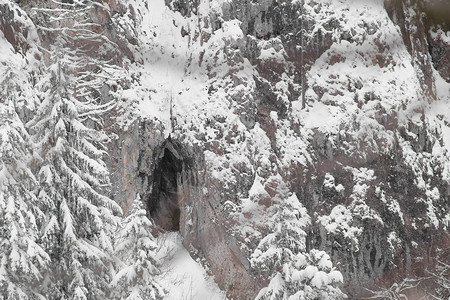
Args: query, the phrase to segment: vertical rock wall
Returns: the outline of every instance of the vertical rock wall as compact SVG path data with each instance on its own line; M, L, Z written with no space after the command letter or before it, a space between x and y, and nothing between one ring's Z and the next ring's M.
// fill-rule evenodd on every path
M179 209L179 229L187 249L204 262L219 284L233 299L252 299L265 282L257 281L247 259L268 230L263 221L270 210L271 199L281 186L296 194L314 221L308 231L308 247L326 250L344 275L346 292L353 298L360 297L361 286L389 285L396 280L422 274L425 267L431 267L448 246L450 166L445 134L449 129L445 114L432 109L435 104L449 105L437 83L449 80L448 65L444 63L450 52L445 24L430 17L430 12L417 1L314 1L159 1L155 0L153 7L134 1L124 5L118 1L106 1L110 9L92 12L92 18L100 24L114 47L99 55L110 55L125 74L118 85L105 86L105 95L117 98L117 106L106 121L111 137L108 156L112 183L111 195L122 207L126 216L136 193L140 194L150 213L162 208L153 206L162 160L165 150L177 157L164 163L175 163L176 183L163 190L170 193L176 185L175 201ZM29 13L32 5L43 5L43 1L20 1L24 11L14 10L11 5L0 4L0 30L17 51L26 50L34 35L32 21L15 22L16 14ZM43 38L44 45L52 39Z
M115 131L119 135L112 145L111 168L114 172L114 196L126 210L135 193L139 192L144 200L152 196L155 178L154 173L170 137L170 146L182 165L177 180L177 202L180 209L180 229L186 247L206 264L222 288L235 299L251 299L264 283L256 280L247 259L265 232L263 217L277 188L283 184L296 194L311 216L314 224L308 229L308 247L326 250L344 275L346 292L352 297L361 297L361 286L388 285L396 279L419 275L425 266L432 266L438 251L448 245L446 219L448 215L449 161L445 143L442 138L443 123L430 111L428 105L441 100L435 84L437 69L447 81L445 65L440 64L449 46L430 32L423 18L423 8L416 1L370 1L351 4L335 1L313 2L245 1L230 1L166 1L164 11L169 23L146 28L153 54L161 60L172 59L183 67L180 81L175 77L170 91L144 80L164 76L156 62L148 62L149 75L136 73L140 83L129 88L145 87L148 91L140 101L157 109L160 97L170 100L170 117L139 118L126 130ZM169 30L180 43L165 44L164 30ZM134 7L136 15L145 14L144 6ZM255 186L262 186L266 194L255 194ZM187 45L187 60L183 61L183 45ZM143 31L138 33L138 39L145 40ZM430 251L422 250L434 244Z
M256 290L256 284L249 275L249 265L247 259L240 251L237 241L226 232L225 220L220 210L220 205L218 194L222 190L211 182L201 149L184 145L176 140L169 137L164 136L154 123L147 121L143 121L132 124L127 131L120 134L111 146L112 151L110 164L113 171L113 194L124 209L124 214L128 213L127 208L131 207L131 203L137 193L141 194L141 198L147 206L152 199L155 176L155 170L162 158L164 151L171 151L181 163L177 179L177 189L176 201L180 210L179 223L179 230L183 238L183 243L193 256L202 260L216 278L221 288L227 291L231 297L238 299L252 299ZM157 222L165 222L159 220L164 211L158 211L158 215L153 216ZM165 228L163 223L162 229L176 230L173 228Z

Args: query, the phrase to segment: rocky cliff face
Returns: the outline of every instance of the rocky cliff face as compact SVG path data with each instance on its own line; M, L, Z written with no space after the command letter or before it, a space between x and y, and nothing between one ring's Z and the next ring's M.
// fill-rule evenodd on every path
M186 247L205 261L221 286L235 299L251 299L263 284L254 279L257 271L251 269L247 259L264 232L264 214L279 186L286 184L307 208L314 221L308 236L309 246L327 250L344 274L346 293L356 298L361 296L361 286L382 285L413 275L425 266L432 265L439 251L448 246L448 166L445 114L437 113L436 106L448 100L448 75L442 60L448 51L446 30L426 20L425 10L419 3L396 1L327 2L225 1L168 1L158 4L154 15L142 6L134 6L142 28L138 35L141 45L142 65L138 88L149 92L144 99L136 99L135 113L140 116L118 140L130 141L127 149L112 157L122 159L118 166L127 173L118 199L133 199L127 193L138 191L144 195L150 210L155 210L155 178L171 171L157 168L169 151L176 159L176 191L174 195L180 211L179 225ZM256 192L256 186L263 186L265 193ZM127 159L132 152L133 164Z
M139 1L104 1L110 8L107 13L92 13L93 18L98 18L107 37L117 45L110 50L126 75L113 89L119 103L107 122L111 137L109 163L113 182L111 194L127 213L136 193L140 193L150 214L163 229L181 231L186 249L204 262L219 284L233 299L252 299L266 282L257 281L258 272L249 265L249 256L268 229L265 220L270 214L271 200L282 188L296 194L313 220L308 232L308 247L326 250L344 276L344 291L352 298L362 297L362 287L387 286L404 278L423 275L424 267L432 268L438 258L448 258L449 238L450 128L448 57L450 52L448 20L434 15L435 9L418 1L328 1L156 0L150 3ZM12 9L1 2L0 28L9 42L26 52L27 28L8 19ZM33 1L23 1L22 6L30 15Z

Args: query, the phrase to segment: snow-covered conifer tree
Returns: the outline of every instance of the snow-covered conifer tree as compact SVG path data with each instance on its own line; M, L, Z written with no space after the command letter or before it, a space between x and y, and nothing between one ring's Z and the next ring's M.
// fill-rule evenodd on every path
M36 180L29 166L33 158L31 144L26 130L15 109L14 92L7 89L4 102L0 102L0 295L6 300L12 299L23 300L43 297L40 287L43 279L43 274L49 263L49 256L38 244L38 229L37 222L44 217L33 191L36 187Z
M51 257L53 269L48 271L50 277L48 299L107 299L112 259L111 233L115 228L120 207L112 200L101 192L109 186L109 174L104 162L106 136L102 130L102 115L109 105L102 104L99 98L98 84L93 82L92 89L80 88L79 84L83 82L89 67L85 62L84 43L88 30L83 22L87 22L83 17L87 12L88 6L82 0L65 3L53 1L54 8L41 10L49 17L50 22L55 22L59 25L47 24L47 31L58 31L56 43L49 48L50 60L47 77L43 78L39 84L41 101L40 106L33 120L29 124L40 153L42 161L38 174L40 185L39 198L41 202L46 204L47 223L43 231L42 242Z
M284 199L280 199L279 195L274 198L274 204L276 210L269 223L274 225L274 230L263 238L251 256L252 267L264 274L271 276L269 285L261 290L256 299L272 300L299 299L339 299L344 295L332 285L342 280L342 275L331 267L329 257L323 252L312 251L306 254L306 234L304 230L310 223L310 218L306 210L301 204L295 194Z
M292 294L289 299L343 299L345 296L337 285L343 281L342 274L334 268L328 254L323 251L313 249L305 253L298 253L294 258L289 276L289 294Z
M104 151L97 146L107 139L102 132L84 125L83 113L97 110L97 104L80 101L74 97L73 85L75 80L71 68L71 50L64 48L54 49L48 81L44 79L42 102L36 115L30 124L42 157L42 163L38 174L41 187L39 194L40 201L48 205L47 214L48 218L43 237L43 243L51 255L54 269L52 273L54 277L52 294L54 298L89 299L104 299L104 291L108 280L105 262L110 260L109 254L111 247L109 234L115 223L115 216L120 210L116 203L100 192L108 183L108 172L102 158Z
M252 255L251 260L252 266L263 272L268 273L274 272L275 273L268 287L262 290L258 297L261 299L284 299L287 292L286 280L292 266L292 262L296 254L306 249L306 232L302 229L310 223L310 219L305 209L299 202L295 194L284 200L276 198L277 208L275 213L271 218L270 223L274 225L274 231L270 233L261 240L258 246Z
M112 290L114 290L114 299L121 300L151 300L162 299L164 295L164 290L158 283L155 278L159 271L156 260L155 260L157 245L151 231L153 224L146 216L146 212L142 207L142 203L138 194L133 203L131 214L123 220L119 231L117 235L115 250L117 256L120 260L120 267L112 283Z

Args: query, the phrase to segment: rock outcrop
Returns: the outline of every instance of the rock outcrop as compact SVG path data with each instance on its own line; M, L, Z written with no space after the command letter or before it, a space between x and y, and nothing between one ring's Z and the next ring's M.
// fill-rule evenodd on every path
M168 19L167 24L147 23L143 6L137 9L144 16L141 40L149 39L148 46L156 57L143 63L149 71L140 75L141 84L145 86L147 78L169 77L149 86L150 98L139 103L162 111L147 115L137 108L135 114L142 115L118 141L128 141L128 150L111 157L124 159L120 168L129 174L117 178L128 178L118 195L141 192L151 208L156 168L167 150L178 160L176 203L180 211L179 227L186 247L195 255L203 259L220 285L234 299L251 299L264 284L253 279L257 272L250 267L247 258L264 232L263 213L282 181L307 208L314 221L308 236L309 247L317 247L327 251L344 274L346 291L350 297L362 297L361 286L389 285L397 278L420 275L420 269L432 265L438 252L448 246L448 193L449 187L447 145L442 136L443 119L433 113L429 106L446 100L436 86L437 77L447 78L445 66L438 65L449 46L430 32L419 3L373 1L348 4L337 1L315 2L237 1L165 1L165 7L159 7ZM262 185L267 195L253 194L255 185ZM132 168L127 163L130 152L134 156ZM158 69L166 59L167 65L168 71ZM170 33L176 35L169 41L165 40ZM426 245L434 245L425 252Z
M449 238L450 145L449 74L448 62L450 51L448 20L433 17L430 8L417 1L328 1L156 0L150 4L140 1L103 1L109 10L92 13L92 19L99 24L112 45L106 53L92 55L110 55L125 74L118 84L106 87L105 95L114 97L118 104L106 122L111 138L108 157L112 183L111 194L127 215L137 192L141 195L150 215L164 230L180 230L186 248L206 265L220 286L232 299L252 299L267 282L257 280L258 271L250 266L249 257L268 229L265 219L270 212L271 199L283 188L296 195L313 219L308 232L308 248L324 249L344 276L343 290L352 298L361 298L366 291L361 288L387 287L403 278L423 276L426 268L432 269L438 258L448 258ZM0 1L0 29L11 44L26 51L28 28L7 19L15 11ZM31 5L41 1L21 1L20 5L31 15Z

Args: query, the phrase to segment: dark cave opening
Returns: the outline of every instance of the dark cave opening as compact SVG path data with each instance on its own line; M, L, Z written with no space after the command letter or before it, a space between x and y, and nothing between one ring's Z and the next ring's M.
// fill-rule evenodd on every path
M152 191L148 200L148 207L151 218L153 219L156 225L167 231L179 231L180 210L178 201L179 199L179 190L178 184L181 179L182 166L182 162L174 149L173 152L166 147L154 171Z

